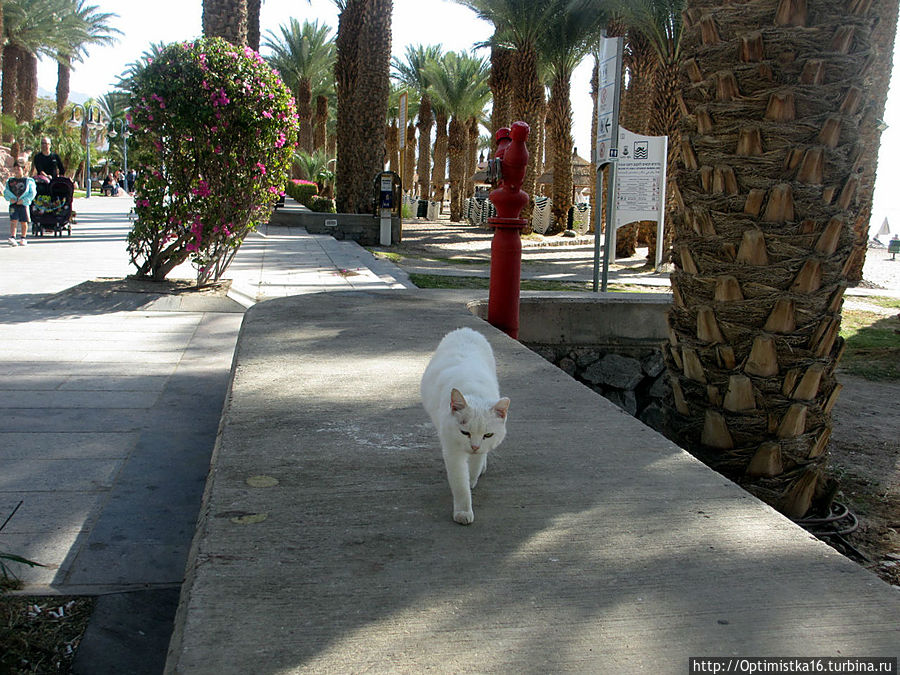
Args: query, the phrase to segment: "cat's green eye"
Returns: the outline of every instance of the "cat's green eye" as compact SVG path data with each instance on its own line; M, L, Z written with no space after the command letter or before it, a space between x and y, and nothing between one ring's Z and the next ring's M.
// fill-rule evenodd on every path
M462 430L460 430L463 435L467 437L471 436L470 435L470 433L466 431Z
M488 433L484 435L484 438L490 438L495 434L491 433Z

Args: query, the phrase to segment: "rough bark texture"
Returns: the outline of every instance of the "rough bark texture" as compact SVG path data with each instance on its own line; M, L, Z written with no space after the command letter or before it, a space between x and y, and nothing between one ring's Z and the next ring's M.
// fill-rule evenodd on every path
M432 172L432 181L433 199L441 204L444 199L446 176L446 168L449 140L447 132L447 124L448 122L446 113L441 112L437 112L435 117L436 133L436 137L434 149L434 162Z
M878 153L873 150L881 146L881 122L884 116L892 68L895 38L898 20L898 2L894 0L873 0L873 14L878 17L871 40L875 62L868 72L865 89L871 98L872 103L861 125L861 143L873 151L862 157L862 171L860 177L860 193L861 217L857 220L855 249L857 253L848 272L848 280L853 286L862 280L863 269L869 236L869 220L871 216L878 160Z
M416 164L416 126L411 120L406 130L406 145L404 149L404 157L402 181L403 189L411 194L414 192L414 179Z
M478 169L478 153L479 127L477 119L472 118L467 121L466 128L467 135L466 150L465 189L463 198L474 197L474 182L473 178Z
M248 13L246 0L203 0L202 17L202 28L204 37L220 37L238 46L247 46L247 33Z
M16 106L18 79L19 50L13 44L6 44L3 50L2 93L0 93L0 98L2 98L2 114L14 117L16 116Z
M246 0L247 12L247 43L254 51L259 51L260 45L260 15L262 0Z
M554 79L549 106L548 143L553 149L552 157L553 179L551 198L552 202L552 218L547 234L557 234L566 229L569 210L572 204L572 151L573 143L571 135L572 113L570 98L570 73L564 73Z
M529 137L529 150L533 158L540 158L542 147L538 141L542 132L542 119L544 114L544 89L538 74L538 60L536 51L533 45L524 44L519 46L513 69L514 79L512 102L513 121L524 121L529 125L532 131ZM522 188L531 198L520 216L530 223L536 180L539 175L539 161L532 159L527 166Z
M68 102L68 97L70 90L70 85L71 69L68 63L68 58L65 63L58 63L58 68L56 94L56 109L57 113L62 113Z
M419 194L421 198L426 199L430 198L431 174L431 134L434 121L431 100L426 93L421 99L417 122L418 134L418 161L416 169L418 178Z
M788 515L798 517L828 502L833 487L824 478L832 408L840 389L833 373L841 355L840 311L860 208L857 199L859 161L867 149L860 145L860 124L869 106L864 90L873 21L858 4L824 2L808 13L802 0L757 0L722 7L717 0L689 0L685 15L683 87L686 116L682 128L684 148L679 165L674 232L673 307L669 314L670 340L665 351L674 394L669 427L700 457Z
M314 135L313 145L315 150L325 150L327 143L328 102L328 97L321 95L316 98L316 109Z
M448 154L450 159L449 166L450 202L450 220L456 222L462 221L463 192L465 188L466 146L467 133L465 123L454 116L451 120L449 125Z
M512 91L511 84L512 70L515 56L513 51L494 46L492 46L490 55L491 65L489 84L492 95L491 134L492 138L496 138L496 131L501 128L511 126L511 113Z
M348 0L340 14L336 41L337 53L335 69L338 109L336 197L338 212L367 213L374 209L373 179L381 171L385 161L384 122L390 88L389 81L392 0Z
M301 78L298 83L297 102L297 110L299 119L298 134L298 141L300 149L308 153L312 153L314 148L313 135L313 117L311 84L309 78Z

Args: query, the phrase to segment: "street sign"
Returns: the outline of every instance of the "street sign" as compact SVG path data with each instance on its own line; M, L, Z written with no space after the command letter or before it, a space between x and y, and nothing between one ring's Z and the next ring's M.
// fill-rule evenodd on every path
M615 132L618 120L619 96L621 80L622 38L601 38L598 54L598 77L597 142L595 156L596 165L602 165L616 160L616 154L609 152L615 149L617 140Z
M398 124L399 128L399 147L401 151L406 147L406 130L407 122L408 100L408 91L403 91L399 97L399 120Z

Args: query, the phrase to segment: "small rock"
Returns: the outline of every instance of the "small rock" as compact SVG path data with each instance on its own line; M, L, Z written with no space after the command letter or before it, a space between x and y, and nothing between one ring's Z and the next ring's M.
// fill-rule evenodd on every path
M642 422L653 429L658 431L664 428L665 417L662 407L657 403L651 403L642 411L638 417Z
M662 400L666 398L671 391L671 385L668 377L665 375L658 377L648 391L648 396L655 400Z
M605 397L630 415L635 416L637 412L637 401L634 392L625 390L627 391L611 391L606 394Z
M625 357L615 354L607 354L596 363L587 368L584 373L584 379L595 384L602 384L620 390L633 390L643 379L643 373L640 362L633 358Z
M572 359L568 357L564 357L557 365L562 370L571 377L574 377L576 370L576 362Z
M647 376L654 378L658 377L666 368L661 351L658 350L645 357L641 361L641 365L644 372Z

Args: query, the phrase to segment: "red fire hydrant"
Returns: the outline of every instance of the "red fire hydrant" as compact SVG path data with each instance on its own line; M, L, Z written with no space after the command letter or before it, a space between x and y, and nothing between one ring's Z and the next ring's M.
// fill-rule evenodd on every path
M488 225L494 227L494 235L492 241L488 311L488 321L516 340L518 336L521 256L521 244L520 233L528 222L518 216L529 200L529 195L521 190L529 155L525 143L529 133L529 127L525 122L517 121L509 128L498 129L496 136L498 144L490 173L497 178L497 187L489 193L489 198L497 210L497 215L488 219ZM495 176L499 167L499 177Z

